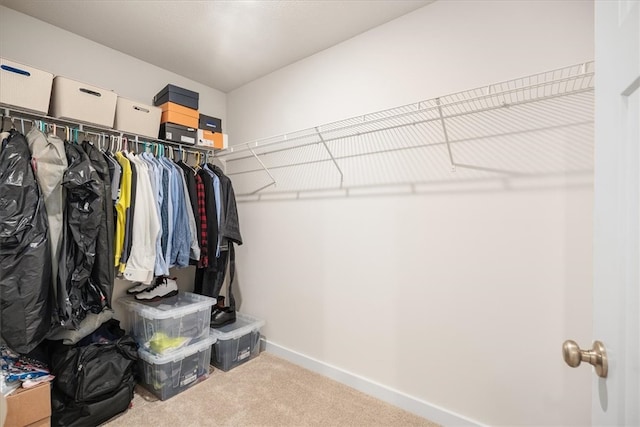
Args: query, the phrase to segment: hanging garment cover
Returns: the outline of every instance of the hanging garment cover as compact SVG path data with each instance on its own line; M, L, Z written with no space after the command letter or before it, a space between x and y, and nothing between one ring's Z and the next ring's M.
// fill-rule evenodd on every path
M21 353L27 353L37 346L49 331L53 300L50 292L51 274L51 258L45 205L33 171L28 144L24 136L12 130L0 154L0 319L2 337L9 347Z
M37 127L33 127L27 135L30 152L36 166L36 178L42 192L47 213L51 251L52 278L56 279L58 270L60 246L62 241L64 203L65 197L61 183L68 165L63 140L54 135L44 135ZM53 291L57 293L57 287L53 286Z
M77 328L87 311L99 313L106 304L106 297L91 277L95 260L98 235L103 217L103 184L84 151L78 146L68 143L64 145L69 166L64 176L62 185L67 189L64 232L59 273L61 286L58 296L60 319L66 328Z
M88 141L83 141L82 147L89 158L103 184L101 193L103 202L102 210L104 213L98 232L95 261L92 273L92 279L100 288L107 300L106 305L110 307L112 302L112 296L114 280L114 270L112 264L114 256L114 229L113 206L111 184L109 172L109 165L100 150Z

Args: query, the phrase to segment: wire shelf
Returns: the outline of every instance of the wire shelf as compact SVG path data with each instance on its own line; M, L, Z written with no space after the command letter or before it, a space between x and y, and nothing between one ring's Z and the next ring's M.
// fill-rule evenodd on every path
M233 146L216 154L226 161L228 175L232 176L237 194L256 201L266 194L343 190L347 195L350 189L396 185L414 186L423 183L452 180L469 180L543 173L589 171L591 167L589 130L593 121L593 97L594 63L588 62L360 116L290 133ZM565 150L570 146L569 152L558 152L560 146Z

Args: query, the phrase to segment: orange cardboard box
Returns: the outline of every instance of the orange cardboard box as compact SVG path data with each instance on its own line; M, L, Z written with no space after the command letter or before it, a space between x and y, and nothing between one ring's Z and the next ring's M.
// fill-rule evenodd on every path
M6 397L7 405L7 416L4 427L50 427L51 407L51 398L50 383L45 383L28 389L20 388Z
M198 110L193 109L171 102L166 102L160 106L162 111L161 118L161 123L165 123L167 122L181 125L192 128L198 128L199 115Z
M208 131L206 130L198 129L198 136L197 145L202 146L211 147L217 149L226 149L228 144L227 139L227 135L222 133Z

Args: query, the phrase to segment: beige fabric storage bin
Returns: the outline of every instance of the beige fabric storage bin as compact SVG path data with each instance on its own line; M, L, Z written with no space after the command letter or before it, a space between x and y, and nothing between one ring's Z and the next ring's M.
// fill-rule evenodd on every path
M115 117L114 127L118 130L156 139L158 136L160 121L162 110L158 107L146 105L141 103L118 96Z
M53 80L53 84L50 113L53 117L66 119L88 123L110 128L113 128L117 99L117 95L115 92L90 85L60 76L56 76Z
M49 104L52 88L53 74L16 62L0 57L0 104L34 112L42 114L46 114L49 109Z

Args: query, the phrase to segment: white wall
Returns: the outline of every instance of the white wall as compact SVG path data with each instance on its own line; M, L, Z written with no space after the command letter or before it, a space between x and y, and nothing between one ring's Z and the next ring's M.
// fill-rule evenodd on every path
M0 6L0 56L30 65L46 71L115 91L118 95L151 105L153 96L169 83L190 89L199 93L199 111L226 120L226 97L224 93L102 45L3 6ZM194 267L179 270L173 269L172 274L177 276L180 287L184 290L193 290ZM116 280L113 298L115 302L132 283L122 280ZM118 319L122 321L123 327L128 328L128 318L118 303L113 305Z
M226 95L222 92L107 47L4 6L0 6L0 56L30 65L40 69L114 91L121 96L152 105L153 96L169 83L195 91L200 94L199 109L203 113L212 115L226 121ZM95 25L112 25L117 32L117 24L105 22Z
M526 164L528 155L555 156L562 166L559 185L542 186L543 176L531 178L531 186L472 191L442 191L418 195L249 202L238 205L245 244L238 249L239 286L243 311L266 319L265 335L269 341L444 409L489 425L590 425L590 373L565 367L560 351L563 340L570 338L586 343L591 341L592 223L592 188L588 171L582 185L569 185L574 143L586 148L584 161L591 166L592 125L555 133L552 144L560 151L512 153ZM327 122L593 59L593 3L574 1L539 2L439 1L228 93L228 130L234 143L310 127Z

